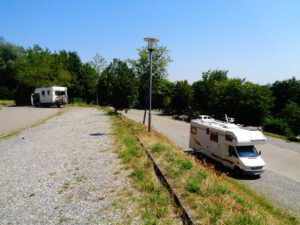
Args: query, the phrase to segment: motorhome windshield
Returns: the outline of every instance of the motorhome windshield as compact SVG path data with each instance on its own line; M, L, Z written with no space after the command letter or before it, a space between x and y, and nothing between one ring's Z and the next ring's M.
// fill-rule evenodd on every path
M239 156L242 157L254 157L258 156L258 154L254 146L236 146L236 150L237 150Z

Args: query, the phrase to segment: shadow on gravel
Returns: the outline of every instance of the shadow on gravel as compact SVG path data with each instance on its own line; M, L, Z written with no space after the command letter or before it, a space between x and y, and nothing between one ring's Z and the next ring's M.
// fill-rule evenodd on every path
M239 180L257 180L261 177L259 176L241 175L237 176L232 170L224 166L220 163L219 162L207 157L199 152L185 151L188 154L193 156L197 159L214 167L215 170L216 168L217 173L220 173L225 174L229 177Z
M113 133L103 133L100 132L96 133L92 133L88 135L92 136L96 136L95 137L107 135L116 135Z

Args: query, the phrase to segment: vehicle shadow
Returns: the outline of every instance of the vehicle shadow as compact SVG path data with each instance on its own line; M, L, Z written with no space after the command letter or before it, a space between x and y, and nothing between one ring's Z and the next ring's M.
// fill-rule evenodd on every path
M204 155L198 152L190 151L184 151L188 154L193 156L198 160L202 162L206 163L214 168L217 172L217 173L224 174L234 179L241 180L257 180L261 177L259 176L241 175L237 176L232 170L224 166L219 162Z

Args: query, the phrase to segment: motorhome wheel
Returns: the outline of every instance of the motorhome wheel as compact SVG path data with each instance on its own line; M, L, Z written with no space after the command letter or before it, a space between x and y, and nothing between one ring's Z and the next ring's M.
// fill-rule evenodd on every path
M237 178L241 176L241 171L239 167L235 167L234 169L234 173Z

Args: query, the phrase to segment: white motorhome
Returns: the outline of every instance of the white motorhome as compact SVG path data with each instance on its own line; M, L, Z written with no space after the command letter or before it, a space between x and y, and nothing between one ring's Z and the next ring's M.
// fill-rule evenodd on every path
M191 121L190 135L189 146L194 150L198 151L203 154L220 162L225 166L234 170L237 175L243 174L254 175L259 175L264 172L266 165L264 161L261 157L261 152L257 151L254 145L263 144L267 141L262 132L256 130L254 131L247 130L234 124L226 122L214 120L213 118L205 115L201 115L195 120Z
M68 102L67 88L66 87L54 86L49 86L51 87L46 87L36 88L31 96L31 104L37 107L42 106L46 106L55 105L59 107L62 105L67 104Z

